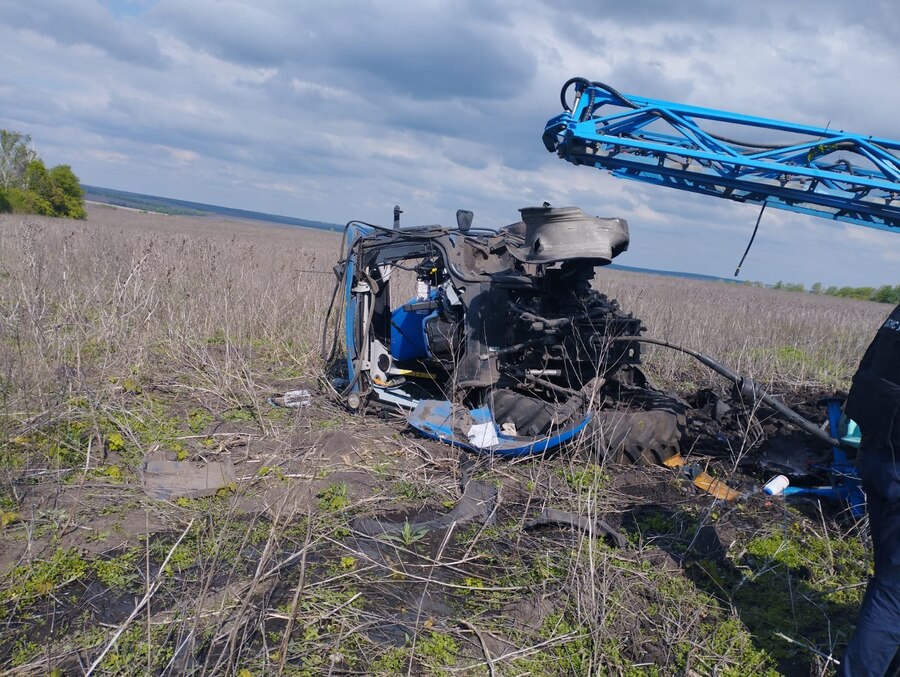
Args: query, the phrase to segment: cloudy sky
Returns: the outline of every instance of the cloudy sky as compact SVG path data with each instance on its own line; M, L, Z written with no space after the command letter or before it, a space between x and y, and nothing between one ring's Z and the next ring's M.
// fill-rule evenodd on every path
M30 134L47 164L69 163L86 184L339 223L355 218L388 223L395 202L404 207L404 223L452 223L456 208L474 209L478 226L502 225L518 219L517 209L547 200L557 206L576 205L596 215L627 217L632 233L631 249L616 261L628 265L730 276L748 239L758 212L754 207L618 180L599 170L573 166L546 152L540 140L545 122L559 112L558 90L574 74L601 80L627 93L899 138L900 89L896 85L900 53L900 6L893 0L821 1L609 0L370 0L189 0L0 0L0 126ZM900 284L900 236L768 209L742 277L753 280L862 285Z

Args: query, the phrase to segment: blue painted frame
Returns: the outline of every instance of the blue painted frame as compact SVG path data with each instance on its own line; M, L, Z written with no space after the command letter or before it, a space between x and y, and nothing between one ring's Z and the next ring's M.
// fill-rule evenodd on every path
M357 238L375 233L373 228L351 223L347 228L346 243L347 258L343 275L344 293L344 322L345 344L348 378L352 385L351 392L358 392L360 388L359 381L355 378L356 372L354 363L357 358L355 335L356 327L356 319L358 302L352 291L355 280L355 265L353 255L353 247Z
M609 170L614 176L733 200L777 208L894 232L900 232L900 158L894 152L900 151L899 141L629 95L621 95L598 84L576 80L574 107L547 122L543 139L548 150L571 162ZM768 130L809 136L798 143L766 148L755 147L721 137L701 128L702 122L727 123L737 134ZM857 166L842 158L832 162L822 159L835 152L865 157L872 167ZM648 129L654 123L666 123L666 132Z
M866 512L866 501L858 471L854 463L849 460L845 451L836 445L832 450L832 463L823 468L831 476L832 486L816 487L786 487L783 492L785 496L819 497L831 500L846 501L853 517L860 517ZM833 397L826 400L829 423L829 430L832 437L858 449L860 441L859 430L855 423L851 426L852 420L844 418L843 409L844 398ZM855 430L855 434L845 434L849 426Z
M468 450L474 453L512 458L544 454L557 448L583 431L594 417L589 413L579 422L550 435L523 439L509 436L500 432L493 420L491 411L486 407L468 410L475 423L493 423L500 443L489 449L477 447L456 435L452 427L453 409L450 401L422 400L408 418L409 425L426 437Z

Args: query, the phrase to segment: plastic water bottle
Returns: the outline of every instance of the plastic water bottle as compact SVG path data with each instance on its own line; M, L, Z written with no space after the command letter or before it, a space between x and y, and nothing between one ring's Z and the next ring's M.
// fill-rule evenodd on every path
M779 495L789 486L789 479L784 475L777 475L766 483L763 487L763 493L770 496Z

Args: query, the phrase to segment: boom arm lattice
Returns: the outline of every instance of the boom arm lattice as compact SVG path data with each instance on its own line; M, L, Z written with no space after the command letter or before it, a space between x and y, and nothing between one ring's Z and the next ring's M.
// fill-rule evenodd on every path
M604 84L575 77L564 85L560 98L565 112L547 122L543 137L546 148L569 162L610 170L614 176L745 202L768 206L900 233L900 162L898 141L622 94ZM804 137L792 143L772 145L746 140L735 140L709 130L724 129L753 137L762 129L792 139ZM566 92L575 85L574 106L567 105Z

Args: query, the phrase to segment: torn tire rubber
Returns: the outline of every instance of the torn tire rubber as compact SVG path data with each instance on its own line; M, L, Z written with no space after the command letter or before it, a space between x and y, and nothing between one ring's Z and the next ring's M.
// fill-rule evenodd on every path
M659 465L679 452L685 419L683 414L662 410L633 412L623 411L600 411L595 416L594 421L593 454L604 461L624 464L645 465Z

